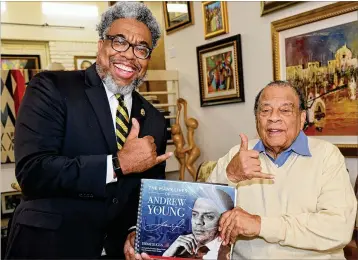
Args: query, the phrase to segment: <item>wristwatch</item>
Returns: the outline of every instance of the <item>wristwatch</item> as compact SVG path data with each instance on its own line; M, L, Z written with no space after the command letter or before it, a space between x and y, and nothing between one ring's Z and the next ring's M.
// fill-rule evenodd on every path
M123 174L123 173L121 169L119 160L117 156L117 154L113 155L112 154L112 159L113 169L117 177L117 178L124 175Z

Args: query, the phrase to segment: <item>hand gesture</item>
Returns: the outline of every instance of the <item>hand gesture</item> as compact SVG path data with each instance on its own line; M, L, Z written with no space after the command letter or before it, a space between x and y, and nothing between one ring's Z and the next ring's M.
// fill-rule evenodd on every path
M240 150L232 159L228 165L226 169L227 175L230 181L234 182L238 182L246 180L251 180L252 178L273 179L274 175L270 174L262 173L262 169L260 165L259 152L254 150L248 150L248 137L244 134L240 134L241 142Z
M261 228L261 220L260 216L256 215L252 215L247 212L239 207L233 209L222 214L219 223L219 228L220 236L223 242L223 245L226 245L230 243L233 244L235 243L238 236L241 235L247 237L251 237L259 235Z
M125 259L128 260L147 260L152 259L145 253L140 253L142 254L136 253L135 254L134 248L136 232L134 231L128 235L124 245L124 249Z
M138 173L143 172L157 164L161 163L168 159L173 153L169 152L160 156L157 156L156 147L153 136L146 136L142 138L137 138L140 130L140 125L136 119L132 119L132 127L130 132L124 144L122 149L117 153L120 164L121 169L124 174L134 173Z
M194 254L197 248L197 243L195 239L193 234L188 234L190 235L182 235L177 238L172 244L163 254L163 256L177 256L182 254L186 251L190 253L190 254Z

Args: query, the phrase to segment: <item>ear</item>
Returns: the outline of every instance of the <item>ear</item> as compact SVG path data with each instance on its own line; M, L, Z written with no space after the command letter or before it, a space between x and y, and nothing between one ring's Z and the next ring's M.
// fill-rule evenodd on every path
M303 130L306 119L306 110L302 110L304 111L301 111L300 117L301 121L301 127L300 125L301 130Z
M100 52L103 46L104 42L103 40L99 40L98 43L98 54Z

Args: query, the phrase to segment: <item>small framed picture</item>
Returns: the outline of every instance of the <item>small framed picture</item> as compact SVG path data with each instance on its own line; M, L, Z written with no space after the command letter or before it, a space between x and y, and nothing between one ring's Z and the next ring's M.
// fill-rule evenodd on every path
M193 3L188 1L177 1L173 2L169 1L164 1L163 4L163 10L164 14L165 24L166 33L169 34L194 24L193 5Z
M221 35L229 32L228 19L226 1L208 1L202 3L203 19L205 40L219 35Z
M19 204L21 200L22 193L17 191L13 192L9 192L1 193L1 213L2 217L3 217L10 214L14 212L15 209Z
M200 102L202 107L207 106L225 104L229 103L244 102L243 70L242 69L241 46L240 34L239 34L221 40L197 47L198 70L200 86Z
M74 60L75 70L84 70L91 66L92 64L96 62L96 56L74 56Z
M40 60L40 56L38 55L24 55L6 54L2 54L1 57L1 68L2 70L23 69L40 69L41 67Z
M283 9L291 5L299 3L295 1L260 1L261 9L261 16Z

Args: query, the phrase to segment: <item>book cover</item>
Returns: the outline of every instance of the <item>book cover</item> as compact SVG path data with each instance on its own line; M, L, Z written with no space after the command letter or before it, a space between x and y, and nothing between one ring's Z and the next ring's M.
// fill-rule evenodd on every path
M231 250L230 246L222 246L218 236L218 226L220 217L222 213L233 208L236 203L236 191L234 187L224 185L205 183L162 180L142 179L141 196L138 210L137 229L135 247L136 252L140 253L144 252L151 256L156 258L195 259L229 259L231 254Z

